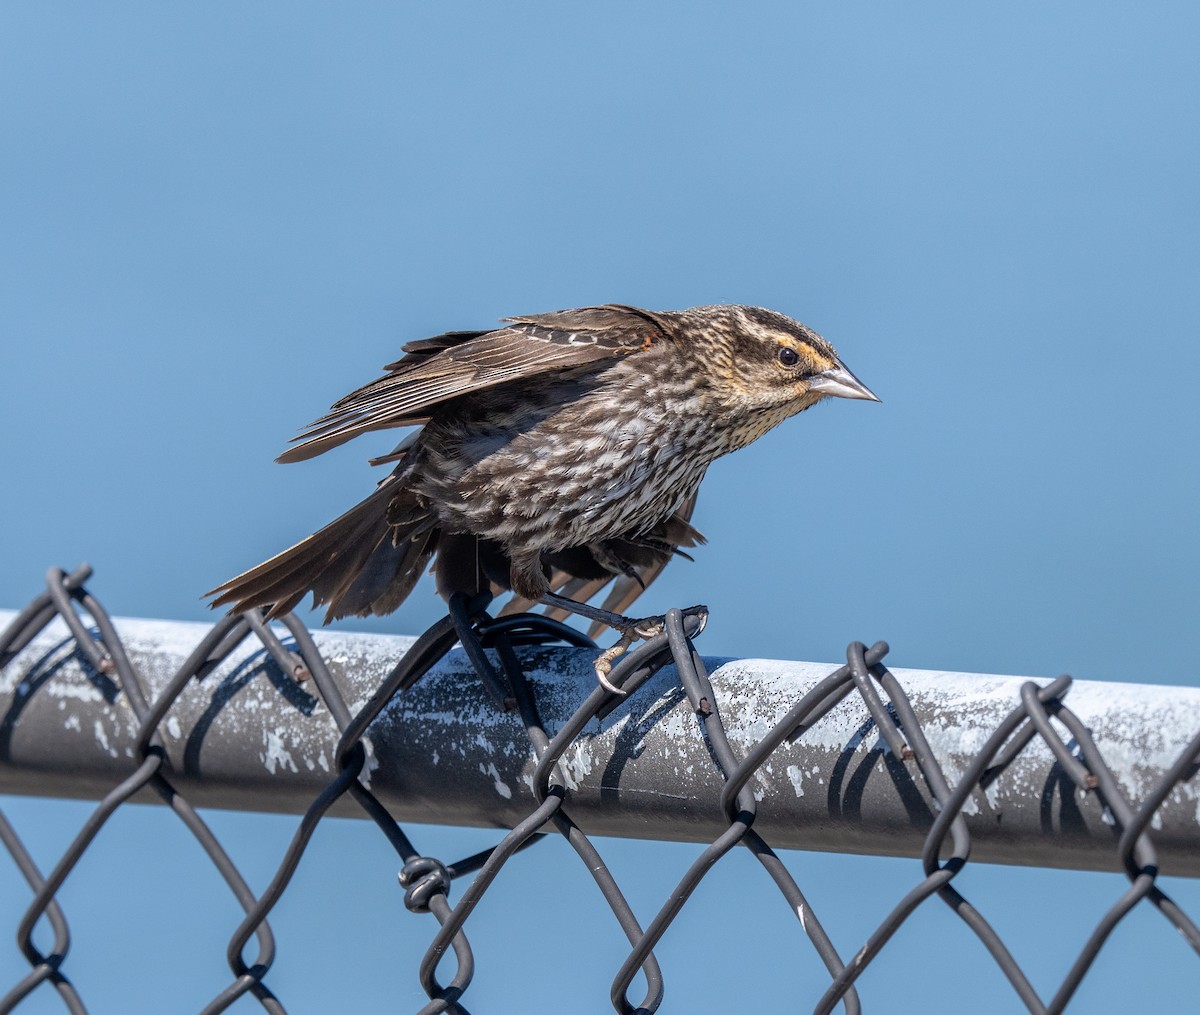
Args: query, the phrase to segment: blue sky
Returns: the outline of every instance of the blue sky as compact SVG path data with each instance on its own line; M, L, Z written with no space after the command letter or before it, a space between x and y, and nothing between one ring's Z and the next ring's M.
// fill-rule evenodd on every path
M297 467L271 464L287 438L336 398L374 375L404 341L509 315L613 301L670 309L716 301L773 306L819 329L885 404L836 402L791 422L710 470L695 520L712 542L687 563L673 565L647 598L648 607L706 601L714 611L702 645L707 654L838 660L848 640L887 638L896 665L1092 679L1194 683L1186 647L1199 606L1195 379L1200 374L1200 15L1186 4L5 5L0 9L0 403L6 519L0 533L0 607L22 606L49 565L91 561L94 590L117 615L203 619L202 591L290 543L360 499L376 478L364 460L390 444L366 440ZM64 897L76 940L67 966L95 1011L192 1011L224 984L223 944L238 921L232 903L195 874L194 849L155 809L125 808L68 885ZM293 1012L417 1007L416 962L431 929L406 913L394 886L395 859L365 824L334 821L320 833L276 922L281 957L269 980ZM527 854L472 921L482 966L467 1001L480 1012L549 1006L567 974L531 974L564 962L579 977L577 1011L607 1011L607 985L624 952L583 871L565 846ZM660 949L668 983L667 1011L729 1011L746 1000L741 974L695 978L697 955L750 976L756 1006L816 997L819 967L749 856L724 861ZM980 1012L1018 1009L974 938L934 904L919 912L862 982L868 1010L952 1010L969 993ZM973 895L1011 937L1047 994L1120 884L1115 877L1000 869L971 869ZM1129 1010L1140 998L1177 1010L1200 990L1200 964L1166 923L1140 913L1119 929L1087 981L1077 1007L1088 1012ZM794 854L789 859L844 954L853 951L917 874L917 862ZM603 842L645 916L695 847ZM214 822L254 885L262 886L291 830L291 820L215 814ZM86 806L4 801L43 866L49 867L86 813ZM431 623L439 608L430 583L394 617L350 627L411 633ZM481 832L417 829L432 853L464 854L486 842ZM0 910L24 907L25 888L0 859ZM13 946L0 951L0 985L22 974ZM1184 881L1171 888L1200 912L1200 892ZM522 1000L501 956L511 954L527 991ZM125 939L145 966L133 983ZM48 994L20 1009L56 1011Z

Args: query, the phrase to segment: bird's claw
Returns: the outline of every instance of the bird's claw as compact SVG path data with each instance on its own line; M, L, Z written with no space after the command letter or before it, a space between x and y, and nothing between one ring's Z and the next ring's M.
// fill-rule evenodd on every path
M615 628L619 634L618 641L601 653L594 663L594 669L598 682L608 691L621 697L628 693L612 683L608 678L613 662L629 648L635 640L649 640L663 633L666 626L666 615L658 615L629 621ZM682 611L685 616L698 615L707 620L707 607L698 606Z
M623 631L618 641L600 654L594 662L594 669L598 682L608 691L619 696L624 696L626 692L611 682L608 678L608 674L611 670L613 661L623 654L632 643L633 635Z
M644 618L635 622L631 627L633 634L643 639L648 640L662 633L665 629L665 615L656 617Z

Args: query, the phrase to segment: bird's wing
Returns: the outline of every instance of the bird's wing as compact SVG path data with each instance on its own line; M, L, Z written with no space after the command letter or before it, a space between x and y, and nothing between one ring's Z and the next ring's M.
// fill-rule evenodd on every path
M436 405L474 392L553 371L584 367L633 354L664 338L666 333L659 316L630 307L610 305L506 319L507 327L488 332L454 332L405 345L406 356L386 367L388 374L340 399L328 413L292 440L295 445L278 457L279 462L291 462L310 458L368 431L423 423Z

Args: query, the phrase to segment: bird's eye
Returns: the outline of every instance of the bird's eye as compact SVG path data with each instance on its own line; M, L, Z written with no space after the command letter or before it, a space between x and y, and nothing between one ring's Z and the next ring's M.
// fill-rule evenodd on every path
M795 366L800 362L800 357L797 351L789 346L782 346L778 349L777 356L778 362L784 366L790 368Z

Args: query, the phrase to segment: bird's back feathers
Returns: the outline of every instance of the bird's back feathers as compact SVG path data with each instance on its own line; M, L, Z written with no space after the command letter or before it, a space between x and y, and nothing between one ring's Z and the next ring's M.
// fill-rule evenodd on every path
M406 356L384 368L390 372L335 402L330 412L310 425L277 460L286 463L309 459L366 432L423 423L436 406L460 397L519 380L608 363L643 350L666 336L660 319L650 313L625 306L611 305L507 319L510 326L488 332L453 332L405 345Z

